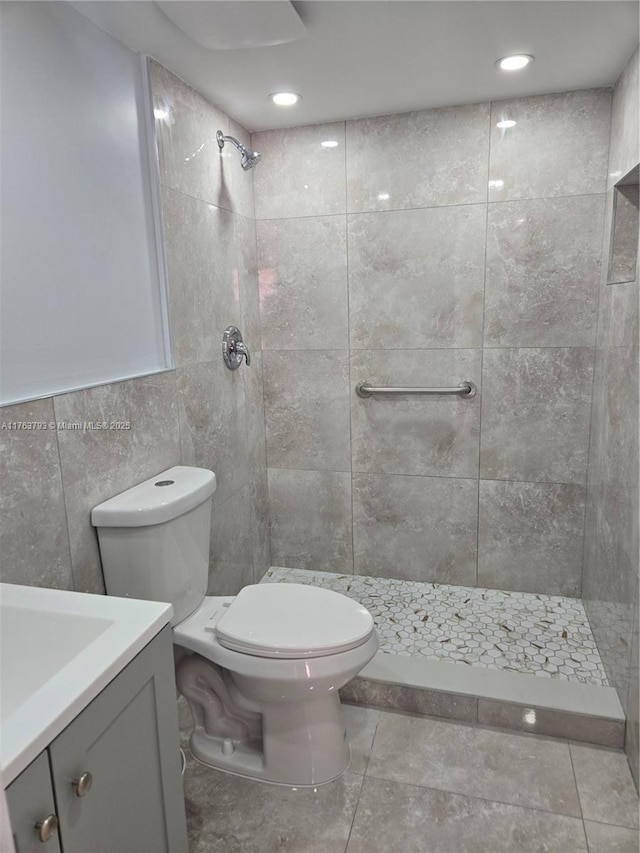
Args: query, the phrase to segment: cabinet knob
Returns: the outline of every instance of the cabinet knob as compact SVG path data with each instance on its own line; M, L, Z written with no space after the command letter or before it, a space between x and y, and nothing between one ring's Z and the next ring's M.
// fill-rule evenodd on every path
M43 843L47 842L56 835L58 828L58 821L55 814L50 814L43 820L35 824L35 829L37 832L38 840Z
M76 796L80 798L86 796L89 792L92 786L93 778L91 772L84 772L79 778L72 781L72 785L76 788Z

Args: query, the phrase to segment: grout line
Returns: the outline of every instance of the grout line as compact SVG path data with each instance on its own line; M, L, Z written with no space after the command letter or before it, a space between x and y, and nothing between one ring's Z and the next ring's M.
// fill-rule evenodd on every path
M567 745L576 795L583 831L588 852L589 850L588 838L585 823L585 819L582 807L582 803L573 757L570 741L567 741Z
M71 543L71 534L69 524L69 514L67 502L67 491L65 487L65 479L60 447L59 436L60 433L56 428L55 433L56 449L60 479L60 483L65 522L66 539L70 579L72 584L72 588L76 591L76 579L74 570ZM50 396L51 402L51 410L53 414L53 420L57 423L59 419L56 410L56 395Z
M345 852L348 848L356 819L365 782L368 776L368 768L378 729L380 711L378 711L378 720L376 723L374 731L362 775L362 779L358 796L347 838Z
M349 251L349 224L348 201L348 176L347 153L348 143L347 122L345 122L344 166L345 212L344 218L345 238L346 274L347 322L347 348L348 370L348 390L347 388L349 411L349 454L351 533L351 573L355 573L355 535L354 512L354 481L353 458L353 427L352 374L351 310L350 305L350 274Z
M548 201L599 196L606 195L606 190L595 190L590 192L543 196L529 196L506 199L494 200L487 198L483 201L464 202L455 204L429 205L410 207L391 208L379 210L364 210L360 211L346 210L335 213L311 214L303 214L282 216L260 217L255 221L279 221L293 219L303 219L342 215L365 216L382 215L427 210L435 210L477 206L485 204L494 205L499 205L540 201Z
M484 387L484 361L486 314L487 256L489 212L489 194L488 183L491 172L491 152L493 112L493 104L489 104L489 140L487 158L486 206L485 212L484 247L483 272L483 306L481 340L480 357L480 392L478 424L477 506L476 527L476 587L479 583L480 567L480 524L481 512L480 499L482 440L482 416L484 397L482 392Z

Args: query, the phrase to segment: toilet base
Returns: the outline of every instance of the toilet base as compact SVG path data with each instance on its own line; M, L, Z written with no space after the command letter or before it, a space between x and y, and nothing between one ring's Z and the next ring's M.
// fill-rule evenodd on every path
M200 725L193 730L190 741L191 752L198 761L219 770L241 776L277 784L301 787L321 785L335 780L347 770L350 762L350 748L341 718L338 693L309 702L266 705L262 707L263 736L240 741L209 735Z

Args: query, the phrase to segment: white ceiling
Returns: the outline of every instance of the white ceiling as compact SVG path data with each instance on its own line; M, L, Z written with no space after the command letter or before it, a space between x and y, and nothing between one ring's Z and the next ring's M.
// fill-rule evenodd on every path
M138 52L150 54L249 130L256 130L407 111L613 84L639 41L639 3L614 0L354 0L303 0L293 3L307 29L304 38L273 46L221 50L203 48L177 28L152 0L81 2L72 4L121 41ZM511 53L532 53L537 60L525 71L509 75L494 68L494 60ZM200 6L210 6L213 24L222 26L232 7L248 0L201 0ZM277 108L267 99L270 92L289 89L302 94L302 101L292 109Z

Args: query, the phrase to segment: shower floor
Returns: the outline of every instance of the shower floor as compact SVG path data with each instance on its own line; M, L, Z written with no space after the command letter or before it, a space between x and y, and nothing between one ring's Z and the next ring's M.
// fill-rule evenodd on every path
M395 655L417 657L427 660L453 662L467 666L529 674L542 678L562 680L601 686L608 684L584 608L579 600L565 597L381 578L272 567L262 579L263 583L302 583L332 589L356 600L368 609L374 619L380 642L380 651Z

